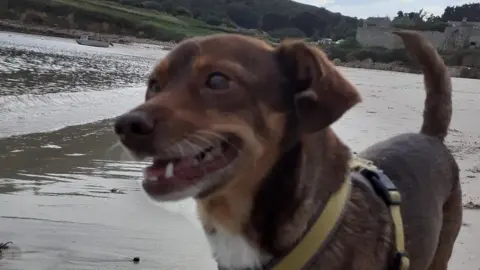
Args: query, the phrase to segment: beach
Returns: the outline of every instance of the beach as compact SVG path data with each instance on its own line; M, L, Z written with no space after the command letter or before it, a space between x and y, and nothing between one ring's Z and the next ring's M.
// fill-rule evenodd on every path
M78 45L75 40L4 32L0 34L0 242L12 241L13 245L0 256L0 270L29 270L66 269L70 270L111 269L215 269L206 240L196 217L194 201L190 200L165 204L154 203L145 196L140 186L142 163L133 161L119 147L111 127L113 118L140 103L143 98L147 76L154 64L168 53L156 45L118 44L109 48L97 48ZM340 67L343 74L357 86L363 97L363 102L350 111L332 127L354 151L360 151L371 144L401 132L416 132L420 129L425 94L422 75ZM477 239L480 239L480 210L475 209L480 202L480 130L478 123L480 98L477 80L454 78L453 108L454 112L450 132L446 141L460 165L464 204L464 223L455 247L450 269L476 270L480 264ZM137 264L131 260L135 257L141 258Z

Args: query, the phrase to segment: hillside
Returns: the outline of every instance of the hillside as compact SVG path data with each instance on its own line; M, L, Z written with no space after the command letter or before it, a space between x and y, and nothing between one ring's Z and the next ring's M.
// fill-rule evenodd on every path
M224 25L233 27L237 26L250 29L260 29L275 37L281 38L285 36L312 37L316 38L329 37L335 39L340 39L355 35L356 28L359 22L356 18L344 16L339 13L334 13L322 8L303 4L289 0L146 0L109 0L128 5L153 9L173 14L186 15L206 22L212 25Z
M165 41L178 41L190 36L203 35L219 32L240 32L276 40L286 37L308 37L315 39L326 37L337 39L348 37L354 37L358 19L344 16L338 13L333 13L325 9L297 3L289 0L245 0L241 1L225 0L118 0L0 0L0 20L17 22L37 27L50 27L139 37Z
M79 30L101 33L124 35L167 41L173 40L178 41L188 36L203 35L219 32L227 32L235 30L212 25L197 20L183 16L176 17L162 12L140 8L134 8L110 1L84 0L0 0L0 19L20 22L25 25L51 27L64 29Z

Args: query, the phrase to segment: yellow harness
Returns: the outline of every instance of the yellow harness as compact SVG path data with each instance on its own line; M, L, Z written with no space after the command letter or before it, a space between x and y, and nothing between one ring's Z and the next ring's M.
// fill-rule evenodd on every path
M283 258L275 265L270 269L275 270L300 270L316 255L326 243L329 237L335 230L337 225L341 219L346 205L350 197L352 181L349 173L341 188L331 196L324 210L301 241ZM403 224L400 210L401 198L400 194L395 186L388 177L371 162L355 156L351 161L349 165L352 172L361 174L366 180L365 182L369 183L377 195L383 199L389 208L394 225L395 233L395 245L397 253L394 264L393 270L408 270L410 262L405 252Z

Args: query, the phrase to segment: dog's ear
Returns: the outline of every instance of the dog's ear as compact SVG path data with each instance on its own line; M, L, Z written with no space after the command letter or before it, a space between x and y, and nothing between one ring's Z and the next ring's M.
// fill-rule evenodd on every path
M284 76L287 76L287 89L293 97L300 127L302 132L314 132L327 127L339 119L342 115L356 104L361 101L360 95L355 87L345 79L320 49L306 44L300 41L285 41L276 50L276 56L279 64Z

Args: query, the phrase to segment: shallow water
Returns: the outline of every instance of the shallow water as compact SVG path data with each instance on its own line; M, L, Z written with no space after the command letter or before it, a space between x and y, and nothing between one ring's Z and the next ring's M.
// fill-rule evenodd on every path
M214 269L206 241L197 222L193 202L188 200L180 203L158 205L147 199L139 185L142 163L128 161L119 148L111 147L117 142L111 131L111 118L138 104L142 99L145 78L155 62L166 54L157 47L129 46L116 45L109 49L80 46L71 40L23 35L0 32L0 130L0 242L11 241L15 244L0 258L0 269L38 270L55 269ZM342 69L343 73L358 86L365 101L350 112L333 127L354 150L360 150L370 144L400 132L419 130L424 97L421 75L353 69ZM479 80L454 79L454 116L448 141L461 166L465 199L478 203L480 194L479 175L480 126L473 124L480 112ZM452 269L475 269L480 263L475 241L470 240L480 237L479 212L466 211L465 223L452 260ZM140 257L140 264L134 264L131 260L136 256Z
M146 53L143 54L119 44L112 48L101 48L81 46L77 45L74 40L51 38L36 39L32 42L32 37L21 35L0 33L0 76L4 78L1 87L0 95L42 94L64 92L74 92L92 90L97 91L113 89L128 85L135 85L143 82L145 73L149 71L155 59L164 54L164 52L157 53L156 58Z

